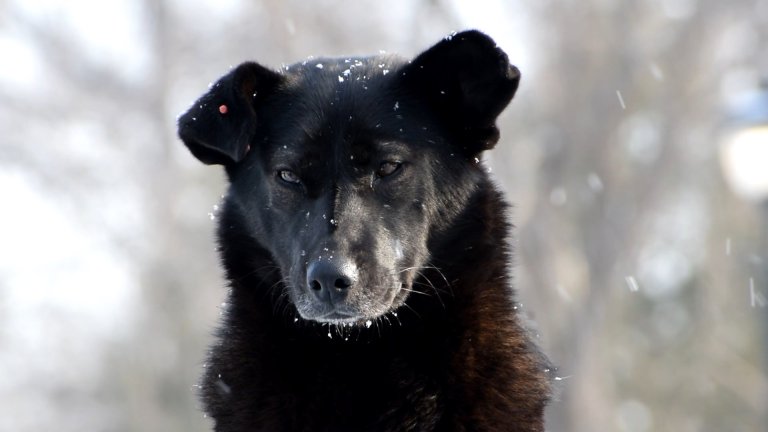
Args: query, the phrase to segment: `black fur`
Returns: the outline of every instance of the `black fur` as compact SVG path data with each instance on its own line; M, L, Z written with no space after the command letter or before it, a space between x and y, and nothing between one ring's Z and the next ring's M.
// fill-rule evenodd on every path
M519 74L491 39L475 30L448 37L410 62L394 57L311 60L274 72L254 63L245 63L222 78L179 121L179 135L192 153L205 163L224 164L230 183L218 227L220 253L232 289L217 341L210 354L201 388L207 413L215 420L215 431L543 431L543 409L549 397L549 364L533 344L516 316L508 274L506 203L476 159L482 151L492 148L500 136L494 122L518 89Z

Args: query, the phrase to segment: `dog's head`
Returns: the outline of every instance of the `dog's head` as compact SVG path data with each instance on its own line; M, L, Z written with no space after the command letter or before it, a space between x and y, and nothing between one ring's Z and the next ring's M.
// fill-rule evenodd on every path
M499 140L495 120L517 90L519 73L490 38L474 30L448 37L409 62L389 56L311 60L273 72L255 63L244 63L220 79L179 120L179 136L193 154L204 163L225 165L230 184L224 211L236 215L237 225L219 227L243 231L242 236L267 251L282 277L281 287L303 319L335 323L360 323L398 309L415 289L414 282L431 259L430 238L448 229L466 206L483 172L477 165L477 156Z

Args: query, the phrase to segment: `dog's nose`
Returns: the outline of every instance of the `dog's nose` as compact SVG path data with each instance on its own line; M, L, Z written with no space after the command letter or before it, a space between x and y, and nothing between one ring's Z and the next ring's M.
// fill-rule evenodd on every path
M307 284L311 293L319 301L328 304L333 305L343 301L346 297L350 288L353 286L357 279L357 271L354 265L348 261L324 260L318 260L311 263L307 270Z

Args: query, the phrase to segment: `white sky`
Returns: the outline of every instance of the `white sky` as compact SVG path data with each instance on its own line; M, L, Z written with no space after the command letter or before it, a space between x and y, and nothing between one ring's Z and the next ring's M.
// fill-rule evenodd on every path
M136 82L141 80L149 70L150 54L147 50L148 44L142 19L136 19L146 12L140 9L142 3L125 0L110 0L106 1L92 0L13 0L12 7L17 8L22 16L33 24L45 27L52 26L78 46L83 55L89 62L112 69L120 76L128 81ZM25 61L3 72L17 80L24 78L36 61L30 61L29 54L25 53L22 57ZM19 46L26 44L21 34L21 39L15 41L16 47L10 47L18 53L23 53Z

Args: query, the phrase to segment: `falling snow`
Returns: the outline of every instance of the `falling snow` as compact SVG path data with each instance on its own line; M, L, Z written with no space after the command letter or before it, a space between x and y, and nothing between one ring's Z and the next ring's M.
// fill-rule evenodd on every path
M590 173L587 178L587 182L591 190L595 192L601 192L604 188L603 182L599 176L595 173Z
M639 291L639 286L634 276L625 276L625 281L628 287L631 292L635 292Z
M653 77L658 81L663 81L664 79L664 74L662 70L659 66L659 65L655 63L651 63L649 66L650 71Z
M622 108L622 109L626 109L626 106L622 95L620 91L618 90L617 89L616 93L620 104Z
M753 277L750 277L749 281L750 297L750 303L751 307L764 307L768 305L768 301L762 293L755 288L755 281Z

